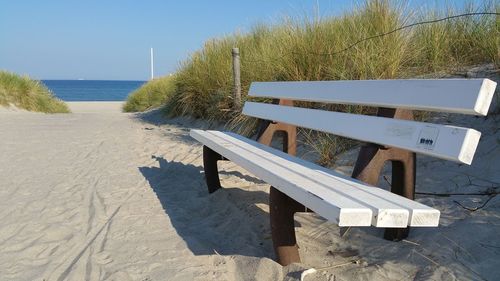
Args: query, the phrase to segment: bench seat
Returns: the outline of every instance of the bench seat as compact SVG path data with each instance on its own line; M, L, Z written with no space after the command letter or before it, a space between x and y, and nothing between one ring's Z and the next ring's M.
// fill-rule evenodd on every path
M315 164L290 155L278 150L241 136L230 132L191 130L190 135L216 152L242 167L323 217L343 227L348 226L369 226L393 228L410 227L435 227L439 224L440 211L382 189L375 187Z

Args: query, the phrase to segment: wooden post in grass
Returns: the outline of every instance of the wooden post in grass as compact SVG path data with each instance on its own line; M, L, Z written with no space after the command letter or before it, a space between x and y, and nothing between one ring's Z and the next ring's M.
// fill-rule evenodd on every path
M233 73L233 107L235 111L239 110L241 107L241 89L240 68L240 60L239 49L237 48L233 48L232 51Z

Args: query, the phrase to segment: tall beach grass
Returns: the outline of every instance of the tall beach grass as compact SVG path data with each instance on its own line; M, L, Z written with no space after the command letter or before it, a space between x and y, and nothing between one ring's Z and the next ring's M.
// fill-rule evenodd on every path
M160 78L154 79L148 82L133 92L128 96L127 101L124 105L123 110L126 112L140 112L148 110L153 108L160 107L166 103L168 98L175 90L175 76L166 76Z
M56 98L45 85L38 81L33 80L26 76L20 76L16 74L5 71L0 71L0 106L9 106L13 105L20 108L30 111L49 113L66 113L70 112L66 104L62 101Z
M241 79L243 100L247 100L247 92L252 81L344 80L408 78L430 73L451 72L469 66L491 62L500 67L500 16L478 15L421 25L362 42L350 48L353 43L366 38L389 32L402 26L417 22L434 20L458 14L483 11L500 12L500 1L485 1L478 5L468 4L461 8L426 8L419 10L410 9L405 1L367 0L358 3L356 8L340 16L324 17L289 17L274 25L257 25L247 33L238 33L207 41L201 49L195 52L181 64L173 80L174 87L168 86L163 93L166 107L171 115L189 115L193 117L227 122L230 128L249 136L254 130L256 121L232 110L232 62L231 49L238 46L241 56ZM312 107L324 107L334 110L361 113L372 113L373 109L356 106L336 106L316 104L303 104ZM336 146L347 147L346 143L327 135L331 141L319 142L311 145L321 153L331 148L323 148L321 142L330 147L333 141Z
M230 120L236 116L231 112L232 96L231 47L239 47L241 55L241 76L244 99L252 81L342 80L375 79L386 79L410 77L436 71L452 71L465 66L492 62L500 66L500 17L486 15L466 17L419 26L363 42L343 52L339 52L361 39L390 31L409 23L440 18L452 15L477 11L500 11L500 4L492 2L484 2L482 6L467 5L461 10L450 8L444 10L430 9L417 12L410 10L402 1L373 0L363 2L353 11L337 17L286 19L280 24L272 26L259 25L247 34L237 34L208 41L202 49L196 52L182 64L177 74L175 98L168 99L174 114L184 114L207 119Z

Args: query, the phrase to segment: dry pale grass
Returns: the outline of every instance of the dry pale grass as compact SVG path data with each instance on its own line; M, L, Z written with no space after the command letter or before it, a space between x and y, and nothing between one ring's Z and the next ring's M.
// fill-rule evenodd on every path
M254 133L257 122L232 110L232 80L231 49L238 46L241 56L241 76L243 101L247 99L247 93L251 82L259 81L355 80L364 79L389 79L411 77L432 72L449 72L464 66L493 62L500 67L500 16L478 15L430 24L420 25L384 36L365 41L349 49L345 49L361 39L388 32L402 26L415 22L432 20L456 14L482 11L495 12L500 11L499 1L485 1L478 5L467 4L465 8L429 9L416 10L408 8L406 1L366 0L359 3L353 11L335 17L313 18L306 17L286 18L278 25L257 25L250 32L243 34L239 33L207 41L202 49L192 54L190 58L183 62L175 76L175 87L168 87L166 103L166 109L172 115L188 115L198 118L228 122L228 127L246 135ZM359 107L320 105L303 103L299 106L319 107L346 112L369 114L374 110ZM325 147L349 148L349 143L327 137L318 142L318 151L326 151ZM332 157L323 155L326 160Z

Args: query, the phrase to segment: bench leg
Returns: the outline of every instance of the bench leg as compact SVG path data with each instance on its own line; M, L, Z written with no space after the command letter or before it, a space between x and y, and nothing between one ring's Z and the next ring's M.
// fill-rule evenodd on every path
M205 177L209 193L212 193L221 188L218 170L217 162L220 160L224 160L222 156L208 147L203 145L203 158Z
M392 175L391 192L407 198L414 201L415 181L416 157L412 153L408 153L406 158L401 161L392 161ZM405 228L386 228L384 235L384 239L392 241L400 241L408 237L410 229L410 227Z
M273 244L277 259L280 264L284 266L294 263L300 263L300 258L294 228L294 212L304 212L305 208L304 206L273 187L270 188L270 219Z
M394 148L384 149L376 145L368 145L362 146L353 172L352 177L372 185L377 186L381 171L387 161L391 161L392 165L392 173L391 192L413 200L414 199L416 158L415 153ZM392 241L399 241L409 236L409 227L405 228L385 228L384 239Z
M258 142L266 145L271 146L272 140L276 132L280 132L284 134L282 136L283 142L283 151L291 155L296 155L296 147L297 127L289 124L281 123L266 122L264 121L261 125L257 138ZM293 106L293 101L289 100L279 100L279 105ZM276 103L277 101L273 102Z

